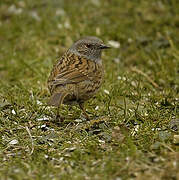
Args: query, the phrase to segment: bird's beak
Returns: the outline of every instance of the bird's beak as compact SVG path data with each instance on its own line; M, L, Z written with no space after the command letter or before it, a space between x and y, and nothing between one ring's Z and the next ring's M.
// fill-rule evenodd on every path
M111 48L111 47L104 44L102 44L98 47L101 49L107 49Z

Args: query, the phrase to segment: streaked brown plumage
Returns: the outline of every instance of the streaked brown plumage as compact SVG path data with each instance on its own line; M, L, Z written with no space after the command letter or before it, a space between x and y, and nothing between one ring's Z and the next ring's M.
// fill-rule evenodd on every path
M71 104L78 103L80 107L83 111L87 119L89 119L83 105L85 101L86 101L95 95L99 89L102 83L103 79L103 72L104 74L103 67L101 57L101 50L109 47L105 46L101 40L95 37L86 37L75 42L70 49L66 51L64 55L57 62L54 66L51 72L50 76L48 80L48 87L51 93L51 97L48 104L54 106L58 107L62 104ZM56 115L59 117L59 114Z

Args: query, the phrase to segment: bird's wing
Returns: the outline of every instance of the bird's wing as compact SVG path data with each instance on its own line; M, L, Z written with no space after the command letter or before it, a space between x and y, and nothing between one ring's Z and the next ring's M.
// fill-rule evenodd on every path
M49 80L52 86L64 85L69 84L78 83L85 80L90 80L92 77L97 67L96 63L90 60L85 59L87 58L82 58L76 55L72 54L71 56L67 55L62 57L62 59L55 65L53 69L50 77Z

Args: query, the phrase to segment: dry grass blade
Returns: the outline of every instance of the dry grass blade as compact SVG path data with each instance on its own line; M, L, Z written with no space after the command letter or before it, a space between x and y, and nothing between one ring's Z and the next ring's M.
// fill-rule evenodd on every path
M147 74L140 70L135 67L132 67L131 70L132 71L137 73L145 77L155 88L159 88L158 84L155 83Z
M30 155L32 155L34 151L34 144L32 136L30 131L28 127L26 125L25 128L27 132L28 133L31 140L31 144L32 144Z

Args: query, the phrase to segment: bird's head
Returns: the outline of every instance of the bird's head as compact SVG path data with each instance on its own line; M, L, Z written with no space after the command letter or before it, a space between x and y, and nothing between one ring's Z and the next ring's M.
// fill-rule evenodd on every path
M86 37L85 37L77 41L73 44L69 50L69 51L74 53L85 57L91 60L97 61L101 59L101 53L103 49L107 49L110 48L110 47L104 44L102 40L96 37L90 36Z

